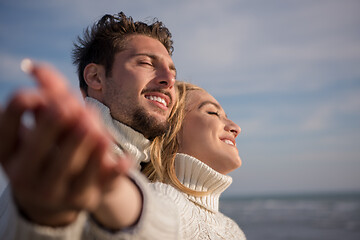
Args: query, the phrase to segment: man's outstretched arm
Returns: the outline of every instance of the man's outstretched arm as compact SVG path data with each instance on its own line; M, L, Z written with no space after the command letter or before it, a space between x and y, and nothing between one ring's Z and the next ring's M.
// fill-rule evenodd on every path
M79 100L71 94L65 83L64 78L49 66L31 66L28 70L34 77L39 84L37 91L23 91L14 96L0 117L0 140L7 143L0 146L0 161L9 179L15 205L20 215L31 223L49 227L58 228L69 226L77 220L81 211L96 209L101 200L102 194L110 189L107 185L112 185L115 179L124 178L129 165L122 159L115 160L110 151L111 140L93 111L85 108ZM21 125L21 119L25 111L34 114L34 125L28 129ZM140 193L135 191L135 199L141 199ZM140 212L139 208L135 214L135 219Z

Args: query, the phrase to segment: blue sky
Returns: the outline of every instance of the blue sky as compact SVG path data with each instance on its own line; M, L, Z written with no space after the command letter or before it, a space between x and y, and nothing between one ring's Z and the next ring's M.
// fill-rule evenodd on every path
M83 30L104 14L123 11L137 20L150 20L155 17L164 22L173 34L175 50L173 58L177 68L179 79L195 83L206 89L218 99L230 117L243 129L237 141L244 166L230 174L235 181L226 194L298 193L309 192L360 191L360 0L302 0L273 0L237 1L233 0L181 1L133 1L37 0L0 0L0 104L4 105L7 99L15 89L31 85L31 80L19 70L19 62L25 57L52 63L65 74L76 90L77 79L71 59L72 44Z

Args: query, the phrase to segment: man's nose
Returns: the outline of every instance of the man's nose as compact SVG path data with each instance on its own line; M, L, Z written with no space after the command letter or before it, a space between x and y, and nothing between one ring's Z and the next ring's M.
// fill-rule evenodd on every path
M167 68L168 69L162 69L159 73L157 77L157 81L156 82L157 84L163 86L161 87L172 88L174 86L175 82L175 76L173 71Z

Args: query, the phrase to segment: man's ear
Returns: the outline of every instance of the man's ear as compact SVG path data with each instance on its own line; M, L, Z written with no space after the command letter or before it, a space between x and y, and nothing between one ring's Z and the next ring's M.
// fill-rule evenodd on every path
M104 83L105 77L105 70L103 66L98 64L93 63L89 63L85 68L83 73L84 75L84 79L87 84L89 89L97 90L98 91L102 89Z

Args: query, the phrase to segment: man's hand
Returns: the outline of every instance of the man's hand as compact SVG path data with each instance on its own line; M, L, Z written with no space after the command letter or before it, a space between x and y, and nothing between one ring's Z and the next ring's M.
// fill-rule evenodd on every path
M21 91L12 98L0 117L0 161L9 179L16 203L25 216L37 223L50 226L59 226L68 224L74 221L81 210L92 210L97 208L101 200L102 193L118 176L127 172L129 165L125 159L116 159L111 150L111 139L101 124L94 110L86 108L80 102L69 90L63 77L49 66L39 65L31 65L27 70L32 75L39 85L39 89L35 91L29 90ZM29 128L23 127L21 119L25 112L31 112L34 117L34 124Z

